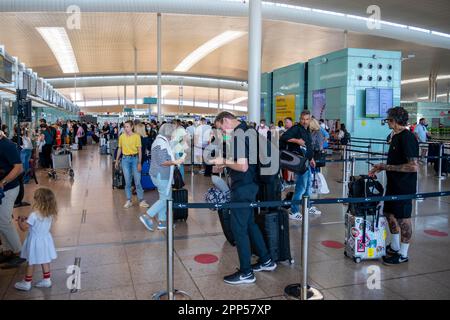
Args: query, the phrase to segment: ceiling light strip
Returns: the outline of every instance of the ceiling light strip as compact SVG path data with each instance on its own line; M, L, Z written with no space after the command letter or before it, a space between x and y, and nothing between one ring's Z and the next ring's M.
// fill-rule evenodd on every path
M197 63L212 52L221 47L245 35L247 32L239 31L226 31L208 41L199 47L190 54L175 68L174 72L185 72L189 70Z
M79 73L78 67L74 52L69 38L65 28L59 27L36 27L37 30L45 41L53 53L61 68L64 73Z

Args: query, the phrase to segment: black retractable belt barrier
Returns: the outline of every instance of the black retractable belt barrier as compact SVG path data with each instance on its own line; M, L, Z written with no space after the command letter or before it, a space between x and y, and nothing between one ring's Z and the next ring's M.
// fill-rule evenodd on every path
M302 213L303 217L302 224L302 253L301 251L302 263L301 276L302 282L289 285L284 290L286 296L291 299L302 300L323 300L323 294L318 290L308 285L308 262L309 228L309 216L308 209L310 205L315 204L357 203L387 201L397 201L413 199L419 199L450 196L450 191L422 193L404 195L398 195L374 197L360 198L340 198L318 199L311 199L305 196L301 200L289 201L281 201L249 202L216 204L202 203L172 203L172 201L168 201L167 264L167 291L163 291L155 294L154 299L160 299L166 296L169 300L180 299L189 299L189 297L185 292L179 291L174 289L174 277L173 258L174 254L173 239L173 219L172 215L173 209L200 208L207 209L243 208L274 207L289 206L293 204L302 205Z

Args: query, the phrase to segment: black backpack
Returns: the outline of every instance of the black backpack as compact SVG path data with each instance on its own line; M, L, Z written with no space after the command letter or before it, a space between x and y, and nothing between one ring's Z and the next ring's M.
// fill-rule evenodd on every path
M351 177L348 186L349 190L348 194L349 198L368 198L372 197L383 196L384 192L384 188L379 181L366 175L359 176L355 176ZM352 215L359 216L376 215L378 210L379 205L379 201L372 201L374 202L352 203L349 204L348 210Z
M344 136L341 140L341 142L340 140L341 145L346 145L350 143L351 141L351 136L349 132L347 130L344 134Z

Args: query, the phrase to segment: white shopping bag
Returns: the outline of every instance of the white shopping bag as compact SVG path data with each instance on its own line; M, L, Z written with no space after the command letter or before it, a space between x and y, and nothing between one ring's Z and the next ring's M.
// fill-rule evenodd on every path
M330 192L325 178L323 174L319 172L317 174L316 172L316 177L318 184L318 189L317 189L319 194L329 194Z

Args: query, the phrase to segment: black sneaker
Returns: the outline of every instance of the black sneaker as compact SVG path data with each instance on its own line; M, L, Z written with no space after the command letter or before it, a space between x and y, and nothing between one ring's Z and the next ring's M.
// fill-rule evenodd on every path
M397 253L389 257L383 257L383 263L386 265L397 265L408 262L409 261L408 257L404 257Z
M258 262L258 263L252 265L253 272L268 271L273 271L276 269L277 265L277 264L270 259L267 262L263 263Z
M248 284L253 283L256 281L256 277L254 276L253 272L251 272L247 274L243 274L242 272L238 271L237 272L231 275L227 276L224 277L224 282L228 284L236 285L241 284Z
M1 269L5 269L3 270L9 269L13 269L18 267L27 260L22 258L21 258L18 256L14 256L14 257L2 266Z
M388 245L386 248L386 254L390 256L391 256L395 255L399 253L399 250L393 250L391 246L392 245Z

